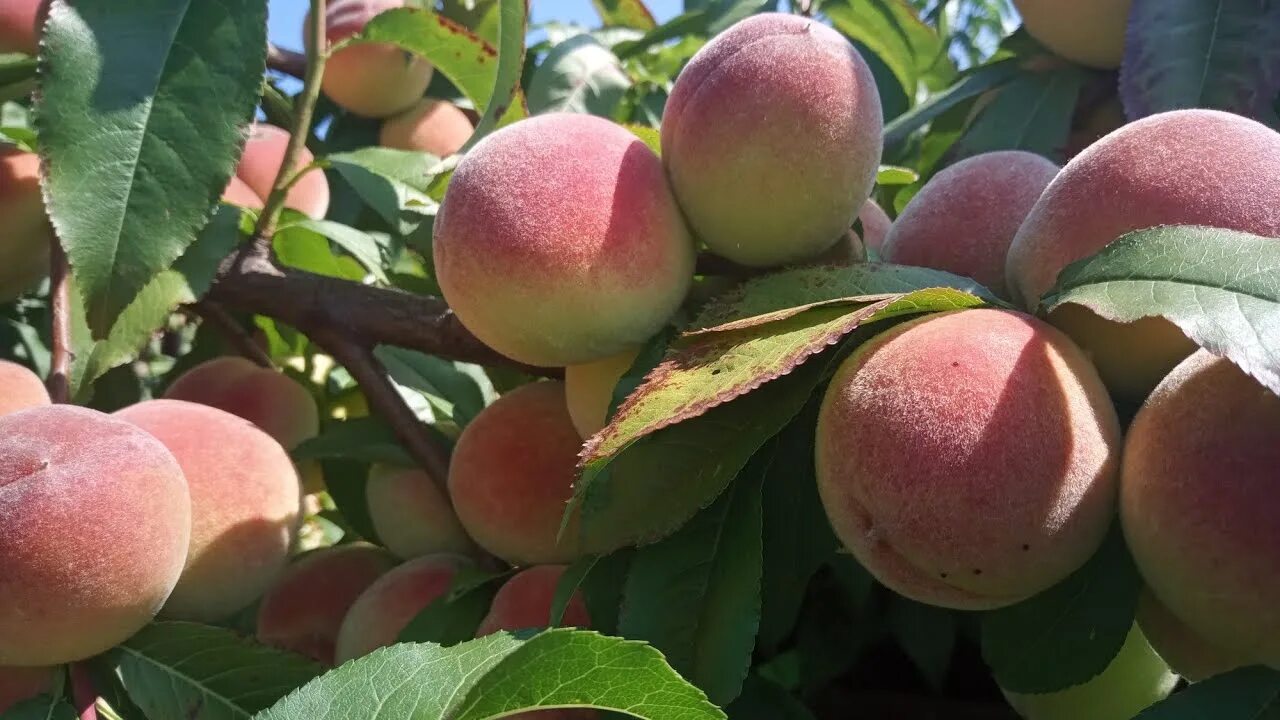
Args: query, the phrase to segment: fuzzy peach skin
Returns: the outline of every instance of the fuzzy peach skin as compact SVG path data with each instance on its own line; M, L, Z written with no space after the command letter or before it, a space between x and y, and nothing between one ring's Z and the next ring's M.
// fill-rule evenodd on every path
M50 667L0 667L0 715L21 702L52 691L55 669Z
M1036 154L1020 151L996 151L969 157L946 168L933 177L909 202L892 226L882 248L882 259L887 262L933 268L972 278L1002 297L1006 297L1005 268L1008 249L1022 222L1059 169L1057 165Z
M1060 271L1071 262L1094 254L1124 233L1160 225L1195 224L1214 226L1266 236L1280 236L1280 203L1275 203L1275 189L1280 183L1280 134L1256 122L1231 114L1208 110L1180 110L1151 116L1125 126L1100 140L1068 163L1045 191L1017 233L1006 260L1007 283L1014 301L1035 310L1042 295L1052 287ZM1091 357L1109 388L1119 399L1140 402L1171 368L1196 348L1176 327L1160 318L1145 319L1126 327L1100 318L1084 307L1062 306L1049 320L1067 332Z
M380 577L396 566L396 559L387 551L367 543L353 543L312 551L296 558L278 578L262 599L257 614L256 637L262 643L304 655L326 666L335 664L335 646L340 626L357 598Z
M502 396L473 419L457 440L449 470L448 485L454 509L469 534L484 550L514 565L567 563L577 558L577 517L576 513L560 543L557 539L577 475L576 462L582 442L569 417L563 382L549 381L524 385Z
M662 156L676 196L695 234L714 252L742 264L760 268L809 260L833 245L851 225L872 190L882 151L882 109L874 79L864 60L843 36L817 21L790 14L762 13L738 22L704 46L678 75L666 105L661 126Z
M4 232L0 236L0 302L7 302L28 290L47 274L49 263L49 247L53 237L53 231L45 212L40 186L40 161L38 155L0 146L0 218L4 218Z
M319 411L314 397L300 384L282 373L260 366L245 358L234 356L213 359L197 365L181 375L165 391L164 398L197 403L220 409L252 422L287 449L292 449L319 433Z
M824 397L817 428L816 457L819 492L836 534L866 568L889 588L922 603L977 611L1014 604L1052 586L1082 565L1100 545L1115 511L1120 442L1119 422L1102 384L1084 356L1064 335L1042 321L1016 312L982 309L927 315L894 327L862 345L841 365Z
M180 465L161 443L135 426L99 412L68 405L53 405L29 409L0 417L0 581L0 665L38 666L62 664L96 655L127 639L151 620L173 591L186 559L191 523L191 502Z
M457 153L471 136L474 128L466 114L449 102L431 98L424 98L407 111L385 121L380 129L379 144L384 147L403 150L424 152L442 158Z
M538 565L521 571L506 581L495 595L490 610L477 629L476 636L480 637L504 630L511 631L532 628L543 628L548 626L556 588L567 566L559 565ZM586 604L580 592L575 592L566 607L558 627L590 628L590 619Z
M22 53L33 56L37 54L41 30L48 13L49 0L3 0L0 4L0 53Z
M887 214L874 199L868 199L860 209L858 217L861 221L863 230L862 239L865 248L878 253L882 252L885 241L892 226L892 221Z
M264 200L270 195L274 182L283 162L290 135L286 130L264 123L255 123L251 129L235 174L255 195ZM286 206L314 218L323 218L327 212L330 200L330 189L323 171L315 169L308 171L286 194ZM293 169L301 169L314 161L314 155L304 146Z
M1107 69L1119 67L1123 56L1126 27L1132 0L1012 0L1023 22L1023 26L1031 36L1060 56L1086 66Z
M222 202L250 209L261 210L264 206L264 202L240 177L232 176L221 198Z
M639 352L639 348L632 348L601 360L565 367L564 384L568 409L575 428L581 437L587 438L604 428L616 386L634 362Z
M474 554L477 549L456 516L448 497L425 472L418 469L374 465L370 470L366 487L368 511L379 540L393 553L403 559L438 553Z
M1144 590L1140 597L1137 612L1137 620L1152 647L1174 671L1191 682L1196 682L1251 663L1240 655L1212 645L1189 628L1166 607L1148 590Z
M1121 482L1121 521L1135 561L1152 594L1177 618L1208 643L1260 663L1280 667L1280 509L1280 400L1228 360L1202 350L1182 362L1153 392L1134 419L1127 434Z
M333 53L326 64L322 85L323 92L337 104L352 113L369 118L385 118L407 110L422 97L432 77L433 69L429 63L390 44L358 44ZM328 5L326 16L326 39L331 45L361 32L372 19L383 12L410 5L403 0L335 0ZM309 13L304 22L304 40L310 37L305 30L309 25Z
M612 122L588 115L553 113L520 121L486 137L466 154L453 176L435 222L433 248L438 279L446 300L466 327L489 346L514 359L534 365L561 366L598 360L644 342L662 327L683 301L692 280L695 248L666 182L659 159L634 135Z
M142 402L119 411L114 415L149 432L172 452L187 478L192 504L192 528L189 555L179 583L163 609L164 618L208 622L220 621L257 600L284 570L299 518L301 498L299 477L288 455L278 442L248 421L215 408L184 401L162 399Z
M341 664L365 655L379 648L396 644L399 635L418 614L450 589L455 575L459 570L470 565L470 561L464 557L446 554L437 554L422 557L403 564L383 575L366 589L353 603L339 630L336 647L336 663Z
M50 405L50 398L44 384L38 376L26 367L9 361L0 360L0 416L35 407Z

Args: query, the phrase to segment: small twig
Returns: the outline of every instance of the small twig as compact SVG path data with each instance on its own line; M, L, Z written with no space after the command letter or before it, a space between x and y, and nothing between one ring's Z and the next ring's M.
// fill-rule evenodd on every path
M206 299L198 301L189 307L204 320L216 328L232 347L243 356L264 368L274 369L275 366L270 357L237 320L221 306L215 302Z
M281 48L268 42L266 63L268 68L275 71L300 79L304 78L308 67L306 54Z
M96 705L99 698L99 694L89 669L85 664L77 662L70 665L70 671L72 695L78 720L98 720Z
M69 382L72 350L71 351L69 264L67 257L57 237L53 237L50 245L51 311L51 368L47 383L48 390L53 403L67 403L70 399L70 386Z

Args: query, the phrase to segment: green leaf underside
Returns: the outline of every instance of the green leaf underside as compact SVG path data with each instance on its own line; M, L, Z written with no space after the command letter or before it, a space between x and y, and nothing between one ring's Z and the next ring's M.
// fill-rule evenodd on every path
M529 83L528 98L531 113L560 112L588 113L608 118L632 83L617 57L597 40L589 35L582 34L554 47L534 73Z
M77 0L73 7L64 0L54 3L45 35L37 123L46 160L45 202L67 254L88 311L86 319L94 337L105 337L118 316L148 283L178 258L209 219L232 172L243 138L240 130L251 120L265 66L265 4L258 0L143 0L122 4L113 0Z
M720 720L726 715L708 702L702 692L682 680L653 648L637 642L611 638L587 631L551 630L523 639L527 634L499 633L449 648L428 644L402 644L386 648L338 668L297 691L258 716L255 720L483 720L534 708L587 707L616 710L637 718L657 720Z
M1077 303L1110 320L1129 323L1147 316L1162 316L1174 323L1195 342L1215 354L1227 357L1272 391L1280 393L1280 271L1280 240L1215 228L1192 226L1167 226L1133 232L1114 241L1096 255L1069 265L1059 276L1057 285L1042 300L1048 311L1064 303Z
M886 125L884 129L885 147L894 147L914 132L952 108L1008 81L1019 73L1019 68L1016 60L1006 60L976 68L953 86L943 92L937 94Z
M47 696L42 696L21 702L0 714L0 720L78 720L77 715L73 707L64 700Z

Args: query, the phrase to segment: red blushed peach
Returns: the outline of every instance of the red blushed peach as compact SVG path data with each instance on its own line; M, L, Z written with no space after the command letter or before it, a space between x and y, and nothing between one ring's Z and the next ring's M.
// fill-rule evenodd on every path
M405 559L438 553L474 554L476 547L461 525L446 494L422 470L375 465L370 470L366 490L369 514L379 539L392 552Z
M21 702L51 691L55 672L54 668L44 667L0 667L0 715Z
M832 246L851 225L872 190L882 151L882 109L874 79L864 60L841 34L815 20L789 14L761 13L740 21L705 45L679 74L666 105L661 130L662 157L676 196L694 233L715 252L743 265L765 267L804 262Z
M438 279L446 299L464 325L488 345L514 359L535 365L560 366L597 360L642 343L662 327L683 301L692 279L695 249L664 177L660 161L638 138L616 124L590 115L548 114L517 122L485 138L466 154L453 176L436 221L433 250Z
M1119 67L1122 61L1128 16L1132 0L1074 0L1070 2L1059 0L1012 0L1027 32L1055 53L1065 58L1087 66L1106 69Z
M255 195L264 200L269 196L282 164L290 136L287 131L269 124L254 123L235 174ZM327 212L330 200L330 190L324 174L320 169L312 169L300 178L287 193L285 205L314 218L323 218ZM304 147L301 151L293 169L298 170L314 162L314 155Z
M1199 638L1247 660L1280 667L1280 509L1280 399L1230 362L1202 350L1181 363L1153 392L1131 423L1126 441L1121 482L1121 521L1136 563L1153 595Z
M399 635L420 612L447 593L458 570L469 565L470 561L460 556L437 554L412 560L383 575L365 590L352 605L339 630L336 648L336 661L340 664L368 654L379 648L396 644Z
M250 421L290 450L319 433L319 413L315 399L303 386L284 374L258 365L243 357L229 356L206 361L185 372L166 389L164 398L187 401L214 407Z
M181 401L167 399L146 401L117 412L116 416L147 431L167 447L180 464L190 490L192 506L192 533L186 568L162 612L166 618L208 622L222 620L258 599L284 569L298 522L301 499L299 477L288 455L278 442L248 421L212 407Z
M872 199L868 199L859 212L858 216L862 224L862 239L864 247L877 253L881 253L886 239L892 226L892 221L884 210Z
M819 492L836 534L869 571L891 589L921 602L959 609L988 609L1014 604L1054 585L1086 562L1101 544L1115 512L1120 436L1119 422L1102 384L1082 353L1062 333L1035 318L1014 312L980 309L931 315L898 325L862 345L841 365L824 397L817 428L816 457Z
M1280 135L1263 125L1232 114L1208 110L1179 110L1149 117L1119 128L1078 155L1062 169L1034 206L1011 244L1006 267L1008 288L1014 300L1033 310L1067 264L1094 254L1127 232L1161 225L1194 224L1214 226L1266 236L1280 236L1280 204L1275 202L1275 189L1280 183ZM1091 355L1113 396L1140 402L1172 367L1196 348L1173 324L1159 319L1144 321L1142 327L1120 326L1095 317L1087 310L1062 308L1049 318Z
M575 428L582 438L590 437L605 427L608 413L616 386L638 356L639 348L633 348L618 354L589 363L565 367L564 385L568 409Z
M1238 654L1211 645L1189 628L1147 590L1140 597L1137 613L1138 622L1153 648L1173 670L1191 682L1196 682L1250 663Z
M95 411L65 404L26 409L0 418L0 583L0 665L40 666L62 664L96 655L127 639L152 619L177 583L186 558L191 522L191 503L180 465L161 443L133 425Z
M49 264L49 249L54 235L45 211L40 186L40 160L36 154L0 147L0 217L4 218L4 231L0 238L0 302L5 302L32 288L39 280L47 275Z
M475 636L480 637L504 630L514 631L523 629L548 627L556 588L567 567L560 565L540 565L523 570L506 581L496 594L489 612L479 626ZM590 619L585 602L580 593L574 593L565 609L559 627L590 628Z
M48 13L49 0L4 0L0 5L0 53L22 53L33 56L37 54L41 30Z
M1060 168L1037 154L1019 151L997 151L969 157L939 172L913 197L893 224L882 249L882 259L887 262L933 268L972 278L990 289L998 296L1006 296L1005 267L1008 249L1022 222Z
M409 151L420 151L442 158L457 153L472 135L473 127L466 114L449 102L425 97L408 111L385 121L381 127L379 144L385 147Z
M221 198L223 202L249 209L261 210L265 202L242 180L234 176L230 180Z
M0 360L0 416L7 415L22 410L51 404L50 398L42 381L30 369L16 363Z
M364 542L311 551L297 558L280 576L263 598L258 610L256 635L259 642L308 656L327 667L335 663L335 646L340 626L357 598L380 577L396 565L395 557L380 548Z
M322 87L325 94L337 104L352 113L369 118L384 118L407 110L424 95L434 70L429 63L390 44L360 44L340 50L332 55L326 64ZM408 5L404 0L336 0L328 5L326 16L326 39L332 45L361 32L372 19L383 12ZM309 26L309 16L303 27ZM311 37L304 30L304 38Z
M458 438L449 470L448 486L454 509L469 534L483 549L514 565L565 563L577 558L577 516L570 524L561 543L557 539L576 478L576 461L582 442L569 417L563 382L550 381L528 384L507 393L477 415Z

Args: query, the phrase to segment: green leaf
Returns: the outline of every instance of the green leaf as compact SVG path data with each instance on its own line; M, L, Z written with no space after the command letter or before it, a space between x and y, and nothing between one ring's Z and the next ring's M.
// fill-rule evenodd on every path
M579 563L590 563L590 569L581 580L580 588L588 609L593 628L603 633L617 635L618 617L626 578L634 552L628 548L603 556L589 556L575 564L565 573L573 572Z
M525 117L528 113L523 95L522 84L526 47L525 40L528 28L529 0L498 0L497 32L498 46L498 57L497 68L487 105L476 104L484 109L475 130L464 146L463 152L467 151L496 128Z
M1280 394L1280 326L1274 321L1280 311L1280 240L1215 228L1191 226L1169 226L1137 231L1115 240L1096 255L1069 265L1059 276L1057 285L1044 296L1043 305L1048 311L1064 303L1079 303L1106 318L1123 323L1158 314L1169 319L1193 340L1215 354L1227 357L1272 391Z
M556 46L547 56L534 72L528 86L528 102L531 113L560 112L586 113L609 118L632 83L615 55L593 37L583 34Z
M896 146L917 130L959 104L1005 83L1019 73L1018 63L1012 59L981 66L964 75L962 79L943 92L937 94L887 124L884 129L884 142L887 149Z
M246 720L320 674L319 666L304 658L254 644L227 630L185 622L159 622L148 626L132 638L110 652L109 658L133 702L151 718L186 718L190 720Z
M999 685L1007 691L1021 693L1042 693L1053 692L1086 682L1103 671L1120 650L1133 624L1141 581L1117 525L1111 532L1095 556L1081 568L1057 585L1021 603L984 614L982 622L982 653Z
M919 176L915 171L910 168L888 165L881 165L877 174L876 184L880 186L907 185L911 184L919 180Z
M385 284L389 283L385 268L389 263L387 242L374 235L333 221L300 218L286 225L282 225L279 229L287 227L300 227L327 238L351 255L370 274L381 283Z
M424 224L429 225L439 205L428 193L432 181L438 176L439 160L430 154L375 147L370 147L350 152L335 154L326 158L326 162L339 177L349 185L356 195L398 234L407 236Z
M444 360L410 350L388 346L379 346L374 353L382 362L395 382L438 400L433 406L456 424L459 429L463 428L490 402L496 398L496 392L481 368L465 363Z
M1276 127L1280 122L1272 105L1280 88L1280 4L1251 0L1136 0L1130 10L1119 90L1129 119L1135 119L1180 108L1215 108L1250 117Z
M42 696L21 702L0 714L0 720L77 720L78 716L74 708L64 700L60 698L56 699L48 696Z
M899 645L935 691L942 691L946 682L957 637L957 625L954 612L945 609L916 602L900 596L891 596L887 618L889 630Z
M784 689L775 683L753 674L749 676L744 684L742 693L728 708L729 716L734 720L815 720L815 716L803 704Z
M831 0L822 4L822 12L828 16L836 29L850 38L859 41L869 48L890 68L909 98L914 97L920 83L931 68L938 64L949 65L944 45L934 30L921 22L915 11L904 0Z
M738 696L750 665L760 618L762 563L761 481L774 456L765 451L720 498L669 538L636 551L625 586L618 631L624 636L647 641L660 650L676 670L704 690L712 701L723 706Z
M1209 718L1216 720L1277 720L1280 716L1280 671L1256 666L1239 669L1198 682L1140 713L1135 720L1202 720Z
M1002 87L991 102L983 108L952 149L953 160L998 150L1021 150L1039 154L1060 163L1070 130L1072 114L1086 77L1085 71L1075 66L1066 66L1045 72L1025 72Z
M0 55L0 87L23 83L35 79L37 70L37 59L21 53L5 53Z
M303 441L291 454L295 461L323 459L347 459L365 462L379 462L408 467L414 464L397 440L393 431L380 419L369 417L329 422L318 436Z
M457 572L449 592L433 601L413 618L398 635L398 642L429 642L451 646L473 639L477 629L492 605L493 598L502 585L510 576L509 572L494 572L464 567Z
M53 4L45 33L37 121L46 167L45 188L47 207L69 259L88 311L87 322L95 338L105 337L117 317L150 281L181 255L210 217L231 174L243 139L240 129L252 119L265 67L266 29L265 4L260 0L138 0L124 4L111 0L59 0Z
M577 630L548 630L523 640L524 634L499 633L450 648L429 644L404 644L386 648L330 672L258 716L255 720L374 720L379 717L412 720L485 720L535 708L588 707L619 710L637 718L657 720L712 720L726 718L722 711L709 703L701 692L684 681L665 663L657 651L640 643Z
M362 280L367 272L355 258L335 255L327 237L301 224L288 224L277 231L272 242L276 257L282 265L325 276L357 281Z
M618 26L648 31L656 27L656 22L652 14L642 0L592 0L592 4L595 8L605 26Z

